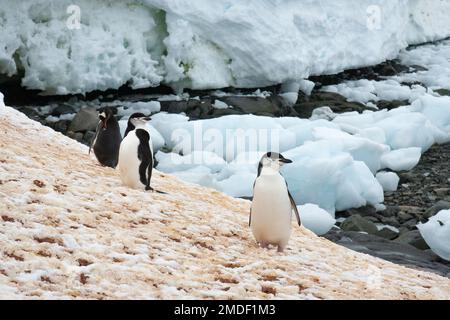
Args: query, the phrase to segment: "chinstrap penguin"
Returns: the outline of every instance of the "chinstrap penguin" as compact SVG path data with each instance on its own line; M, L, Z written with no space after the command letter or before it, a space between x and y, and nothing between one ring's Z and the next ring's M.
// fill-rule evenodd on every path
M118 163L119 150L122 138L120 132L120 128L118 122L113 113L112 109L107 107L99 109L99 120L94 138L92 139L89 151L90 154L92 148L97 159L103 166L115 168Z
M294 212L299 226L301 225L300 217L295 202L288 189L287 183L284 178L280 173L280 168L286 164L292 163L292 161L275 152L268 152L261 159L258 166L258 175L255 181L253 189L253 198L250 211L249 221L249 225L257 242L261 247L266 248L270 245L274 245L278 247L278 251L282 252L286 247L290 238L291 232L291 222L292 212Z
M136 113L130 116L124 138L120 146L119 157L119 168L121 180L125 185L135 189L153 190L150 184L153 166L153 147L151 138L146 124L152 119L141 113Z

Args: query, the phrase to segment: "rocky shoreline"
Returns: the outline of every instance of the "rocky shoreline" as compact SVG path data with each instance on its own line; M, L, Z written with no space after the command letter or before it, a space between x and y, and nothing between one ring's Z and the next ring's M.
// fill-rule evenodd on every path
M415 226L443 209L450 209L450 144L434 146L424 154L418 166L411 171L399 173L400 179L399 189L395 192L385 192L386 210L377 212L375 208L367 207L335 213L339 226L328 233L325 238L354 250L382 258L393 262L434 272L450 277L450 264L437 257L428 247ZM340 83L347 80L369 79L378 80L404 72L411 72L421 70L420 66L404 66L394 60L373 67L351 70L335 75L315 77L308 79L316 85L309 96L301 92L295 105L289 105L280 94L280 86L256 90L227 88L222 91L190 91L184 96L160 100L160 110L172 113L185 113L191 120L215 118L233 114L250 114L274 117L289 116L309 119L316 108L327 106L335 113L354 111L360 112L373 109L359 102L350 102L340 94L320 91L322 86ZM85 98L77 97L39 97L39 105L30 105L28 100L21 97L14 99L6 92L6 102L31 118L85 144L89 144L93 137L97 122L97 115L95 110L99 104L117 109L117 100L124 102L145 102L158 100L161 94L168 94L167 88L162 88L159 94L156 89L142 90L136 93L126 91L122 95L120 91L101 94L92 94ZM379 109L392 109L409 103L406 101L378 101L376 104ZM213 105L218 100L233 108L217 108ZM49 116L60 119L56 121L49 121Z
M356 251L373 255L400 264L421 269L431 270L445 276L450 277L450 262L445 261L433 253L423 239L416 225L435 215L441 210L450 209L450 144L436 145L422 155L420 163L411 171L398 173L400 177L399 189L395 192L385 192L385 200L386 210L377 212L372 206L335 213L337 218L346 219L337 225L342 229L334 229L324 236L330 240ZM385 225L394 227L381 229L376 226Z

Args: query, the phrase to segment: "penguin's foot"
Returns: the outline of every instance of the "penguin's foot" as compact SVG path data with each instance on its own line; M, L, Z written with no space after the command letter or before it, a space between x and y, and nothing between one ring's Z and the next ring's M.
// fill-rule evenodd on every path
M278 247L277 252L282 253L284 251L285 247L280 245L278 245Z
M152 187L148 186L146 186L145 189L147 191L154 191L154 189Z

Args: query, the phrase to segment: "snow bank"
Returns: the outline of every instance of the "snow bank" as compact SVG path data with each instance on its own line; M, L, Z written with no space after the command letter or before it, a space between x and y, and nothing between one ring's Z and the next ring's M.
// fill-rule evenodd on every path
M417 229L418 228L422 236L433 251L442 258L450 262L450 210L445 210L438 213L438 214L429 219L428 223L417 225Z
M403 74L392 78L400 82L407 82L409 83L420 82L433 89L444 88L450 90L450 60L447 58L450 57L450 39L437 44L423 46L416 48L413 50L405 50L400 53L399 58L401 62L406 65L413 65L426 66L426 70L414 73Z
M44 90L48 93L55 94L83 93L95 90L115 89L127 83L133 88L156 86L163 80L163 70L159 62L164 51L162 41L163 33L159 32L161 22L158 11L150 9L136 1L113 2L80 0L75 2L78 7L73 7L74 2L70 0L44 1L23 1L5 4L3 0L0 9L0 33L1 42L0 49L0 74L11 76L24 71L22 86L32 89ZM80 13L79 29L77 29L77 9Z
M0 299L291 299L450 299L450 280L435 274L414 270L344 248L316 236L304 228L295 227L287 249L284 253L257 248L248 225L250 202L231 198L219 192L183 182L168 174L162 174L155 169L152 186L168 194L151 193L123 187L116 170L99 166L93 154L89 155L87 147L29 119L24 115L10 108L6 108L5 116L0 117L0 130L4 133L0 142L0 175L3 182L0 186L0 244ZM370 279L374 268L379 271L376 286ZM341 276L355 273L367 275L362 278ZM46 141L46 153L39 147L42 141Z
M255 0L241 2L219 1L157 0L96 1L78 0L74 11L72 0L28 0L0 6L0 16L7 17L0 20L0 74L12 76L24 70L23 86L57 94L82 93L96 89L116 88L127 83L135 89L167 83L177 89L186 88L200 89L230 87L258 87L283 83L288 84L297 83L307 93L311 86L300 81L310 75L337 73L345 69L376 64L394 57L409 44L445 38L450 35L450 1L406 0L360 0L323 1ZM296 92L288 91L287 100L294 101ZM78 7L81 19L77 19Z

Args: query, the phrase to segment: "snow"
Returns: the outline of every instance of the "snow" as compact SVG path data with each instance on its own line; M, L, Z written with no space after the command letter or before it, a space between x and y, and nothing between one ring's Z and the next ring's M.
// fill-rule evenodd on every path
M443 210L434 216L430 218L428 222L424 224L417 225L417 229L418 228L422 236L431 249L438 255L443 259L450 261L450 210Z
M137 102L116 102L121 105L121 106L117 108L117 115L121 117L130 116L134 113L140 112L141 113L149 115L150 114L160 112L161 108L160 102L158 101L150 101L146 102L141 101Z
M213 190L183 182L169 174L163 174L155 170L152 182L154 187L168 194L151 193L123 187L116 171L98 165L94 156L88 154L87 147L29 119L24 115L10 108L5 108L5 114L0 119L0 129L5 133L0 142L1 210L0 225L1 258L0 275L0 299L240 299L244 297L258 299L360 299L362 294L367 299L450 299L450 280L437 275L403 267L341 247L315 235L304 228L295 227L288 247L281 256L276 250L258 249L248 227L250 202L232 198ZM358 273L371 267L382 270L381 290L367 290L368 282L364 279L342 278L342 274ZM262 284L276 289L276 295L264 293L261 289ZM46 141L46 153L37 147L41 141ZM78 160L67 162L68 157Z
M401 0L363 0L356 3L351 0L335 2L270 0L238 2L198 0L194 2L186 0L131 0L116 2L79 0L76 4L80 10L80 19L73 13L67 12L68 7L73 4L70 0L52 1L41 0L36 2L26 1L16 2L11 6L1 6L0 15L7 18L1 20L0 37L4 42L0 47L0 73L10 77L24 71L23 86L55 94L84 93L89 91L117 88L128 83L133 89L168 84L180 92L183 88L200 89L232 87L262 87L271 85L300 82L310 75L331 74L351 68L373 65L395 57L408 45L445 38L450 35L449 1ZM305 83L300 88L307 93L311 87ZM290 93L288 100L293 101L294 95ZM435 80L441 83L444 77Z
M433 89L437 89L442 88L450 90L450 60L447 58L450 57L450 40L447 40L440 43L423 46L409 50L401 51L399 58L402 63L408 65L418 65L426 68L418 72L404 74L393 77L396 81L409 83L420 82Z
M380 231L384 229L388 229L398 234L400 233L400 230L397 228L390 225L380 224L382 223L376 223L377 229Z
M69 24L76 16L67 14L67 8L74 3L69 0L62 1L22 1L13 5L2 5L0 16L7 17L1 20L0 37L3 41L0 47L0 72L9 76L19 73L19 65L23 67L25 73L21 84L27 88L43 90L51 94L84 93L95 90L116 89L127 83L134 89L158 85L163 79L163 72L159 61L163 52L162 34L158 33L158 21L157 12L137 3L130 2L126 3L116 2L112 5L99 5L99 3L86 0L77 1L76 5L80 8L81 21L79 29L71 29Z
M326 234L335 225L336 221L328 212L322 209L318 206L314 204L305 204L297 207L301 218L302 223L304 227L310 230L319 236Z
M385 192L393 192L397 190L400 179L398 175L396 173L392 172L379 172L376 174L376 178L382 187Z
M349 81L336 85L326 86L321 89L323 91L337 93L347 98L348 101L355 102L359 102L367 104L369 102L377 102L381 100L393 101L396 100L402 101L404 100L412 102L421 96L427 93L427 89L420 85L415 85L409 86L400 84L398 81L390 80L379 81L362 79L363 80Z

